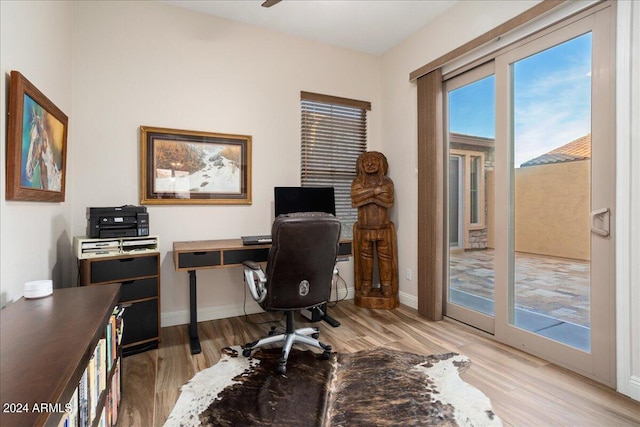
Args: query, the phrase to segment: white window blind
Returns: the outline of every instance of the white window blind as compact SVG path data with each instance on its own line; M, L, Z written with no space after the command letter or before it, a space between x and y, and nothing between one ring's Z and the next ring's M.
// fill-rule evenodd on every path
M367 150L367 112L372 106L367 102L305 92L301 92L301 146L301 186L331 186L335 189L336 215L341 221L343 226L342 237L351 238L353 225L357 219L357 210L351 207L351 184L356 175L356 161L359 155Z

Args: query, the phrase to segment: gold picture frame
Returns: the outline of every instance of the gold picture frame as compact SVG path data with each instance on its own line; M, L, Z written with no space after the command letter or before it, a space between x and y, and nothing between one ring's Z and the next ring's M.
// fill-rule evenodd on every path
M10 77L9 108L6 161L6 200L54 202L64 202L65 196L68 117L18 71L11 71Z
M141 175L140 188L142 205L161 204L227 204L251 204L251 136L215 133L154 127L140 126L141 155Z

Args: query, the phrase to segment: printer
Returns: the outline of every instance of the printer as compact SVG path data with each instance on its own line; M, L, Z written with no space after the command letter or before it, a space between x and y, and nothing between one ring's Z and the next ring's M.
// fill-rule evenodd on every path
M146 207L130 205L117 207L89 207L86 209L87 229L86 233L88 238L105 238L128 237L149 236L149 217Z

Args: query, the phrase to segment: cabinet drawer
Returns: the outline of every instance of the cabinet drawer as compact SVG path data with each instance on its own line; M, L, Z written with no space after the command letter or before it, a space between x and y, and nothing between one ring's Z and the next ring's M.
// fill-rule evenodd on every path
M256 262L263 262L267 261L270 248L257 248L255 249L227 250L224 254L224 265L242 264L243 262L248 260Z
M126 281L122 282L121 291L120 302L135 300L152 297L158 297L158 281L157 277L143 279Z
M133 305L125 308L124 317L124 334L121 345L125 345L141 341L159 337L158 320L158 307L159 301L156 299L131 304Z
M96 283L114 281L136 277L158 275L158 258L156 254L151 256L137 257L110 259L91 262L91 268L90 279L91 283Z
M203 251L201 252L187 252L178 254L179 268L201 267L210 266L217 266L221 264L221 251Z

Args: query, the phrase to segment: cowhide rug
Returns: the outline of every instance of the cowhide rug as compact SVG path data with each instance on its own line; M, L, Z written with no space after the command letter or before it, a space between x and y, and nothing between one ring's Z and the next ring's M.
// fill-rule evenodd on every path
M383 348L376 348L351 354L333 354L331 360L323 360L320 354L294 349L289 356L286 375L278 375L276 371L281 349L258 350L250 359L242 356L240 347L225 348L221 360L215 365L196 374L182 389L181 395L164 426L451 426L502 426L501 421L492 411L489 399L478 390L460 379L459 372L470 364L469 358L453 353L425 356Z

